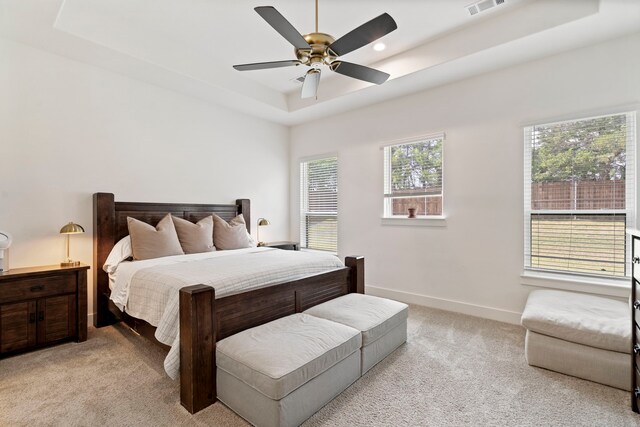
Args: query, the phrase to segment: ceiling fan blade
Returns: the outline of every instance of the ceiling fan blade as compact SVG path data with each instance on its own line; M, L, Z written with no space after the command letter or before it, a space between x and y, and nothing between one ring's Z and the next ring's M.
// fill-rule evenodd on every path
M272 6L261 6L254 9L256 12L280 34L295 47L299 49L311 49L311 46L307 43L302 35Z
M340 74L357 79L380 85L386 81L390 76L389 74L364 66L343 61L334 61L330 66L332 70Z
M261 70L262 69L278 68L292 66L296 66L302 64L297 60L286 60L284 61L265 62L259 63L255 63L235 65L234 64L233 68L239 71Z
M321 72L320 69L315 68L308 71L304 80L301 92L301 98L303 99L316 97L317 92L319 84Z
M388 12L383 14L362 25L341 37L328 47L339 56L341 56L367 45L399 27Z
M384 13L348 33L332 43L329 47L337 56L341 56L360 48L380 38L396 29L397 25L393 18L389 14Z

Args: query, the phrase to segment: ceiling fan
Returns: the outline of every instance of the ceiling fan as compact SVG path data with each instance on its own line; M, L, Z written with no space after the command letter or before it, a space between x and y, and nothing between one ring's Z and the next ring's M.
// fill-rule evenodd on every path
M272 6L256 7L254 10L281 35L295 47L296 60L290 60L234 65L233 68L239 71L247 71L303 65L310 66L304 78L301 94L301 98L312 98L316 96L319 83L322 65L326 65L333 71L346 76L380 85L389 78L389 74L364 66L340 60L339 57L362 47L376 40L393 31L397 28L397 24L389 14L385 13L369 21L336 40L331 35L318 32L318 0L316 0L315 32L303 36Z

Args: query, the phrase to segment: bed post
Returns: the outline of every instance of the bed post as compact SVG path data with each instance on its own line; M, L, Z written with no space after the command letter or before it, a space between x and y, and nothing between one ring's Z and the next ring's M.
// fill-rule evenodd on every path
M247 230L250 234L251 230L250 205L250 199L237 199L236 204L238 208L238 214L242 214L244 218L246 225Z
M216 339L215 316L215 292L212 287L203 285L194 285L180 289L179 296L180 336L180 396L181 404L192 414L197 412L212 404L216 401L216 373L215 350Z
M108 274L101 269L115 243L115 207L114 194L110 193L94 193L93 198L93 251L94 255L93 259L94 303L95 314L94 319L94 327L103 327L114 323L118 321L109 309L109 297L110 291Z
M350 268L348 282L349 280L349 293L359 293L364 294L365 283L364 280L364 256L346 256L345 259L345 265Z

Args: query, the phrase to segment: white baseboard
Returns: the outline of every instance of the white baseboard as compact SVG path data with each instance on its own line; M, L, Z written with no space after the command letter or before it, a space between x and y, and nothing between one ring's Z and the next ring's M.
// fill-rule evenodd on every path
M432 308L440 309L493 320L519 325L522 313L514 312L496 308L445 299L401 291L385 288L366 285L365 290L366 294L392 299L411 304L415 304Z
M87 324L90 326L93 326L94 324L94 319L95 313L89 313L88 316Z

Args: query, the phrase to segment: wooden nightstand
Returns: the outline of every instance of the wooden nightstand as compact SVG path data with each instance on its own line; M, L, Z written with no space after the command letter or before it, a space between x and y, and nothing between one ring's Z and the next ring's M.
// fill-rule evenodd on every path
M64 267L55 265L14 269L0 273L0 357L23 351L39 348L68 340L85 341L87 337L87 271L90 266Z
M292 250L296 251L299 250L299 243L297 242L284 241L281 241L277 242L265 243L264 247L268 247L281 249L288 250Z

